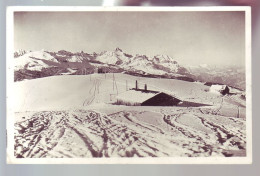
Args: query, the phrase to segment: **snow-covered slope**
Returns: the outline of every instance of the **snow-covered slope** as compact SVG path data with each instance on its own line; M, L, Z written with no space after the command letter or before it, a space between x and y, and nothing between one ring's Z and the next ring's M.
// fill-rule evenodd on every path
M45 62L46 61L58 63L58 61L53 57L51 55L44 51L36 51L34 52L30 52L23 55L17 58L15 58L14 67L15 71L22 69L25 69L33 71L40 71L44 68L52 67L50 65Z
M25 54L24 57L29 57L43 60L48 61L56 62L56 63L58 62L56 58L55 58L45 51L43 50L39 50L41 51L36 51Z
M240 99L237 95L220 96L204 90L208 87L200 83L183 81L172 79L163 79L139 77L119 73L117 74L104 74L57 76L19 82L14 83L13 108L15 112L14 137L14 153L16 157L38 158L51 157L59 158L64 157L80 158L101 157L202 157L246 156L246 131L245 108L245 100ZM115 95L112 80L116 80L118 96L126 92L126 79L130 88L134 87L136 79L139 84L147 83L149 90L156 90L176 94L183 100L207 103L213 105L196 107L192 104L168 107L158 106L130 106L114 105L111 95ZM239 104L239 115L237 110Z
M21 69L25 69L33 71L40 71L44 68L48 68L50 66L46 64L41 60L39 60L28 57L24 57L22 58L17 59L17 60L14 65L14 70L16 71Z

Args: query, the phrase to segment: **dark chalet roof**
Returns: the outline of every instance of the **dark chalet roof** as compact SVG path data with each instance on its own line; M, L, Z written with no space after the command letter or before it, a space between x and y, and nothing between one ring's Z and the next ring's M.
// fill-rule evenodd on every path
M154 91L150 90L136 89L132 89L130 90L118 95L117 100L117 104L127 105L132 106L176 106L181 100L171 95L167 94L163 92Z
M179 101L180 102L182 101L177 98L163 92L161 92L159 93L147 100L142 103L141 102L141 106L174 106L178 105Z

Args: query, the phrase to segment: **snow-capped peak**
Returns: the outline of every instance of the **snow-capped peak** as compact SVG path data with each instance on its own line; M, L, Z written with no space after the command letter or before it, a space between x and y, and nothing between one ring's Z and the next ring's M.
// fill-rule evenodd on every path
M49 61L60 63L67 62L83 63L87 62L97 61L106 65L112 65L119 69L122 69L126 71L130 71L147 74L161 75L168 74L179 74L180 65L171 57L167 55L158 55L151 57L147 57L149 56L141 54L131 55L125 53L118 47L111 51L104 51L100 53L94 53L90 56L84 54L84 52L73 53L65 50L61 50L57 52L50 52L42 50L33 52L27 53L17 59L16 66L16 70L22 69L35 70L42 70L42 68L53 67L51 66L57 65L50 62Z
M99 54L96 58L96 60L103 63L115 65L119 65L123 63L129 62L129 55L125 54L120 48L116 48L114 51L104 51Z
M121 49L117 47L115 50L117 53L117 51L122 52L122 49Z
M149 58L145 55L136 54L136 56L132 59L142 59L149 60Z
M158 63L167 63L178 64L177 61L176 61L171 57L167 55L158 55L154 56L153 60Z

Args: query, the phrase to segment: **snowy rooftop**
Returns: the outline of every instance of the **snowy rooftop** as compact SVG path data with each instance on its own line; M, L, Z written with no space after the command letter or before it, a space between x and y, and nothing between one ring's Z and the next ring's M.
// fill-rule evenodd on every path
M212 85L210 88L210 89L215 90L223 90L228 86L224 85Z
M227 86L225 85L212 85L210 88L210 92L215 93L220 93L225 90Z
M149 92L142 91L131 90L124 92L118 95L117 98L119 100L121 100L129 102L137 103L141 103L151 98L159 93L160 92L155 92L147 91Z

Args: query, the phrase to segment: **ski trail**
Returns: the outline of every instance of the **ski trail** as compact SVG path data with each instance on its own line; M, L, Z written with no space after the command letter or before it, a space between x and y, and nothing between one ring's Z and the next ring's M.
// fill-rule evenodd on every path
M162 130L159 128L155 127L151 125L146 124L148 123L141 122L141 123L136 120L133 114L129 112L122 112L124 117L131 122L132 122L137 125L141 127L151 131L154 132L158 132L158 131L163 134L164 134L163 130Z
M182 124L177 121L178 117L179 118L186 113L182 113L178 114L168 115L170 114L164 114L163 119L165 122L166 123L181 133L185 138L192 139L192 141L187 141L182 144L182 145L184 148L188 148L189 150L193 151L193 154L205 153L208 157L209 156L212 154L213 150L213 148L211 144L207 143L206 139L210 137L205 133L198 133L198 131L192 128ZM198 147L193 147L196 146Z
M245 136L241 133L240 133L238 129L238 132L236 132L232 130L227 130L223 125L219 125L213 122L211 122L204 118L200 116L196 115L201 121L204 126L210 129L216 134L217 140L222 146L226 144L226 145L230 145L230 142L233 147L236 146L239 148L237 149L245 149L243 145L240 144L245 143ZM233 140L233 138L237 138L239 140Z
M85 99L83 103L83 106L89 105L93 103L93 102L96 98L96 94L97 94L101 93L99 91L101 83L101 80L99 79L95 79L93 82L93 83L89 91L89 93L91 96Z
M225 127L207 118L203 114L199 113L193 116L188 115L189 110L184 109L181 113L177 114L173 112L168 113L162 112L162 116L158 116L170 129L161 131L161 128L166 126L157 126L141 121L135 116L136 112L126 112L122 111L108 116L98 112L85 110L65 111L46 111L35 113L29 119L15 123L15 156L18 158L25 157L30 158L53 157L57 158L62 157L147 157L184 156L211 156L212 154L220 156L227 155L223 149L241 150L245 149L245 140L244 136L238 136L240 133L239 128L235 134L235 129L229 130ZM194 129L194 125L188 125L184 123L189 121L189 117L197 125L207 129L206 131ZM207 130L211 132L207 134Z

